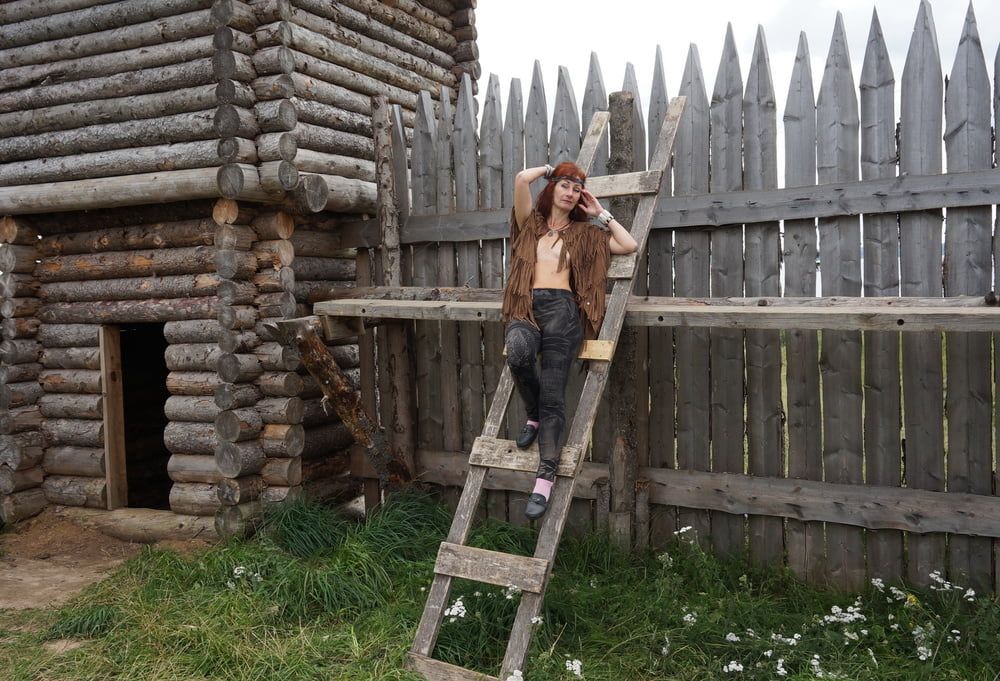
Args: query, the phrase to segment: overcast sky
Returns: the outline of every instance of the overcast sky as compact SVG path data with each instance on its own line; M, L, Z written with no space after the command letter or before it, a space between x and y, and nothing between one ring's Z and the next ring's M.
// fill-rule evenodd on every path
M656 47L661 46L668 95L676 96L690 43L698 46L709 98L719 64L727 23L732 24L744 80L747 74L758 25L764 29L776 91L779 130L800 31L805 31L808 40L815 87L818 91L838 9L843 14L856 81L859 77L873 10L877 10L890 54L898 88L919 4L919 0L660 0L480 0L476 12L480 58L483 69L480 92L484 91L490 72L499 75L505 104L512 77L519 77L526 101L534 59L541 61L550 108L555 95L558 66L568 67L579 107L582 100L591 52L597 52L608 93L621 88L627 61L634 65L646 114ZM937 0L931 3L944 74L951 70L969 4L964 0ZM1000 0L978 0L973 3L988 68L992 78L1000 32Z

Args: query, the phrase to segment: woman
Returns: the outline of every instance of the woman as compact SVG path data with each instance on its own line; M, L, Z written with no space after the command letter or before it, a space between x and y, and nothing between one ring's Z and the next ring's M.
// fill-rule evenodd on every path
M565 162L554 168L548 165L521 171L515 178L513 213L511 223L511 267L502 307L506 330L507 361L527 411L527 421L516 443L522 449L539 440L540 463L534 488L524 513L534 520L545 513L560 456L560 441L565 424L565 388L569 371L584 338L597 338L604 315L607 270L611 254L628 254L637 250L637 242L585 187L586 174L576 164ZM530 183L544 177L548 180L532 209ZM541 374L536 373L536 357L541 352ZM585 219L596 218L600 226Z

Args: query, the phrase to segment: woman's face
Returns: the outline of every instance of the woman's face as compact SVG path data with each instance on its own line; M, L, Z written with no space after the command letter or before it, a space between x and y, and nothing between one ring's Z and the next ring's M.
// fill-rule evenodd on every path
M554 190L553 199L554 204L567 212L572 210L580 200L582 189L581 184L566 179L562 179L557 182Z

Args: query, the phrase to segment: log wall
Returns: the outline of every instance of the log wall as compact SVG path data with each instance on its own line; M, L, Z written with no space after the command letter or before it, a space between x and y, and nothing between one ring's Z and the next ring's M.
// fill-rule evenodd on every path
M37 255L37 232L12 218L5 218L0 221L0 262L4 262L0 279L0 313L3 317L0 347L0 473L0 525L13 523L37 514L46 506L46 496L41 487L44 475L42 467L44 435L39 400L43 393L38 381L43 369L41 361L42 349L37 337L39 328L37 297L38 283L33 274Z

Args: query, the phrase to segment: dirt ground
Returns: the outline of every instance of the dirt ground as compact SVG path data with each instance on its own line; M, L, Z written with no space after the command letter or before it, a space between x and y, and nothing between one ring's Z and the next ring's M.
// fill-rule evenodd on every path
M0 609L46 608L62 604L91 584L97 582L122 562L140 551L142 545L119 540L82 526L59 514L56 509L50 508L38 516L0 534Z

